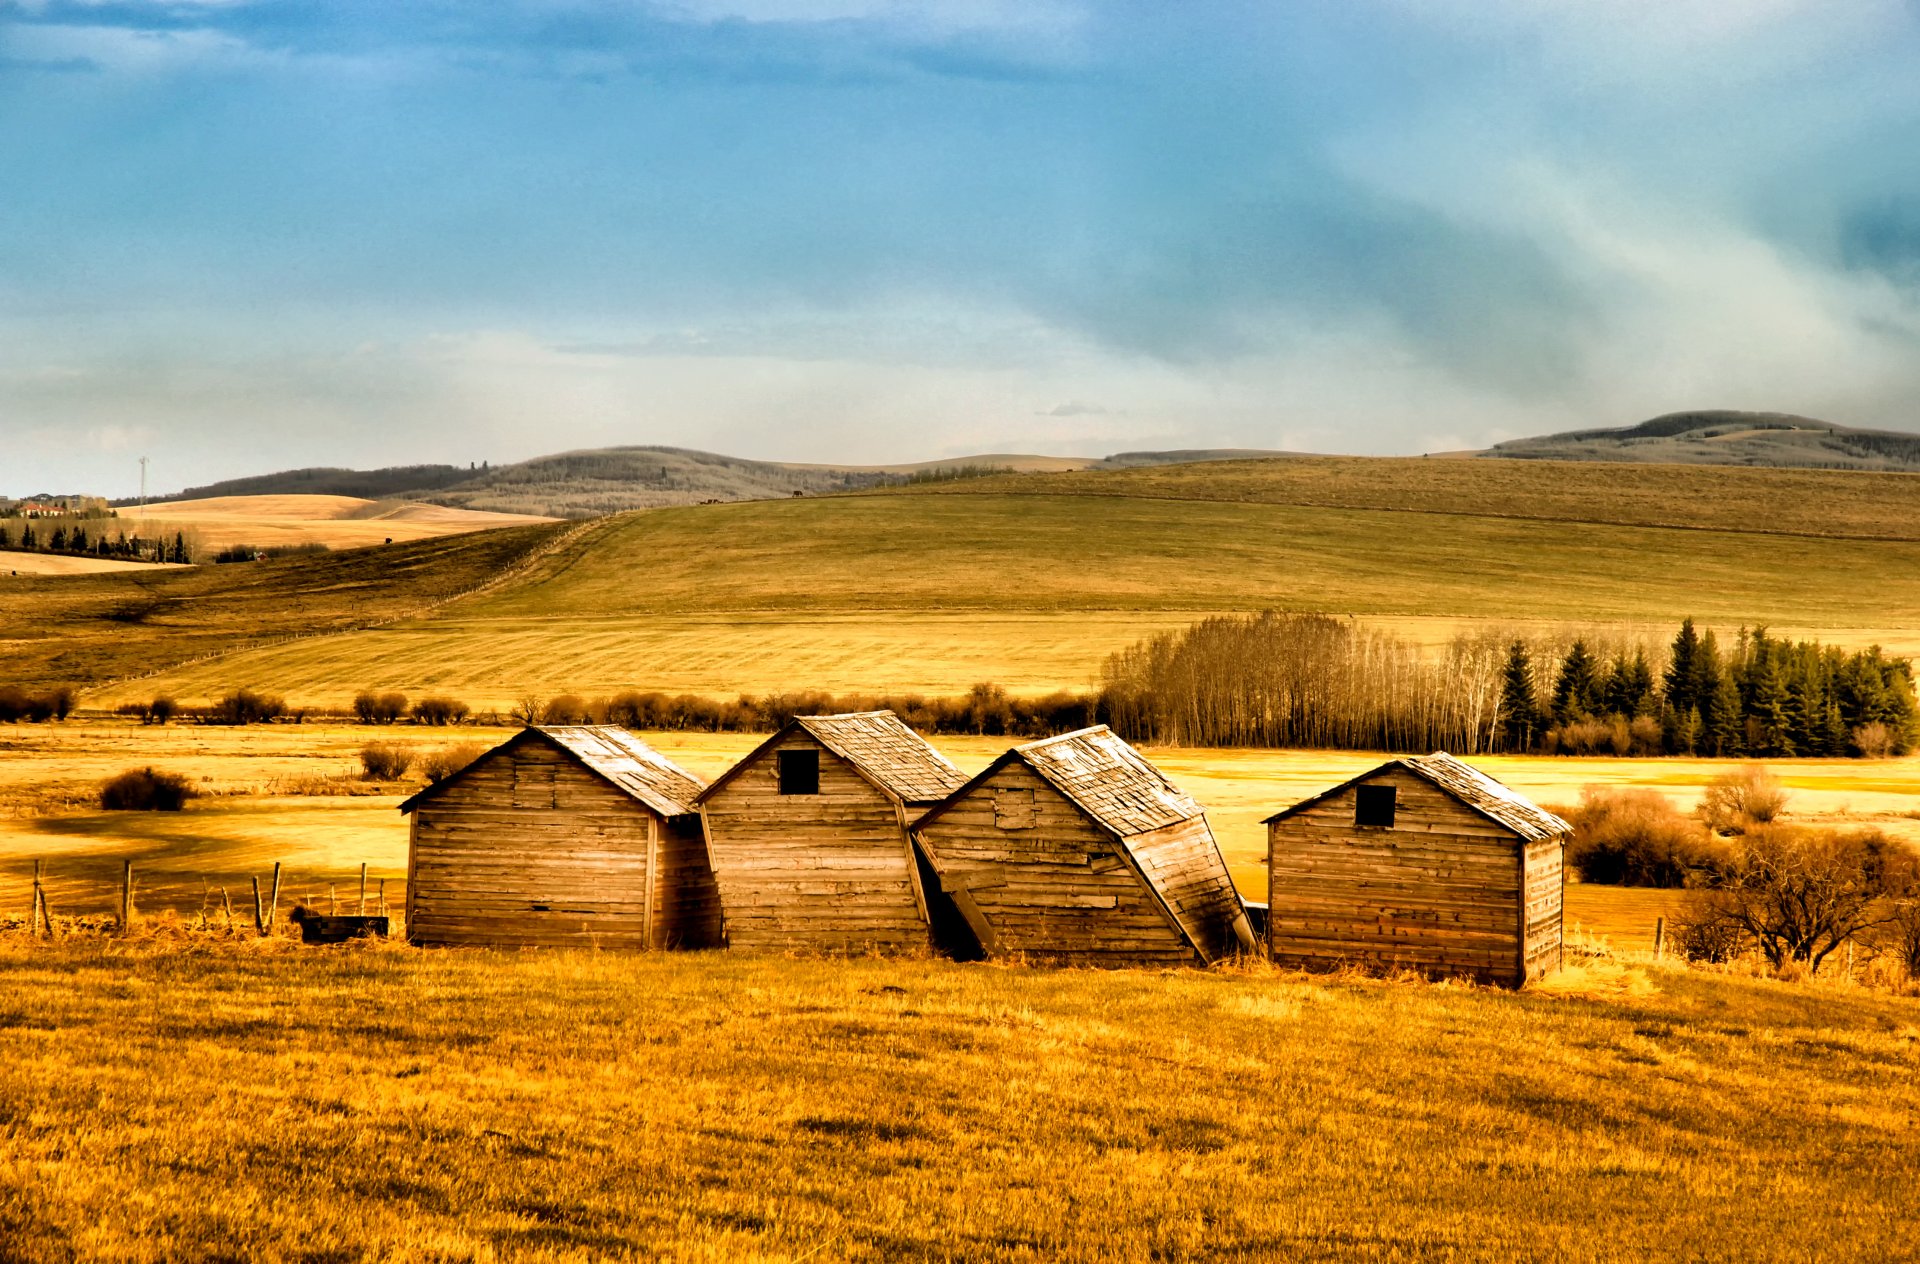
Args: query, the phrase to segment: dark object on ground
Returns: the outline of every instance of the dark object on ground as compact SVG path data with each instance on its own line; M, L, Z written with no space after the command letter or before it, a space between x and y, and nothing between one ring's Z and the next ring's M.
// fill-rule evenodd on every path
M100 796L101 809L109 811L180 811L187 800L196 796L196 791L184 777L170 772L158 771L149 767L121 773L103 784Z
M333 944L364 937L388 937L390 929L389 917L383 916L361 915L332 916L323 915L302 905L295 908L289 917L290 922L300 927L302 942L309 944Z

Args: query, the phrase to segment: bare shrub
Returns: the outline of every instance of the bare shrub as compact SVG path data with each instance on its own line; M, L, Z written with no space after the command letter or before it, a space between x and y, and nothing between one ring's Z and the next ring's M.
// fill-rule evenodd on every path
M1851 741L1862 757L1873 759L1886 759L1894 753L1898 743L1894 732L1887 724L1875 721L1855 727L1850 734Z
M1682 887L1690 878L1713 870L1720 853L1703 827L1674 808L1665 796L1653 790L1587 787L1568 819L1574 828L1566 858L1584 882L1645 887Z
M242 725L271 722L285 714L286 705L283 699L276 695L258 693L247 689L240 689L219 699L202 715L205 723L227 725Z
M363 745L360 754L365 779L375 781L394 781L404 776L412 763L412 754L403 747L391 743L376 742Z
M531 726L541 723L546 707L544 699L539 694L525 694L516 702L511 712L512 718L524 725Z
M1726 872L1704 893L1698 907L1701 924L1715 924L1755 945L1778 971L1795 962L1814 974L1828 955L1844 943L1890 922L1898 905L1891 902L1912 889L1913 857L1908 848L1876 831L1838 833L1775 825L1753 826L1732 846Z
M576 695L564 694L548 700L542 712L542 722L551 725L575 725L587 722L588 708L585 700Z
M1710 964L1725 964L1736 959L1748 948L1749 938L1740 926L1721 915L1706 894L1702 893L1673 916L1670 935L1675 950L1686 961Z
M457 745L435 748L422 754L416 764L417 769L431 783L437 784L463 769L486 753L489 748L479 743L462 743Z
M1629 727L1630 739L1630 753L1635 756L1656 756L1663 752L1664 732L1659 721L1651 716L1641 716L1632 720Z
M1615 734L1613 726L1600 720L1585 719L1554 726L1547 731L1543 742L1548 753L1575 756L1585 756L1613 751Z
M169 696L160 695L149 701L142 721L157 725L166 725L179 710L176 701Z
M431 696L419 700L412 706L412 715L416 723L432 726L444 726L461 723L469 713L470 709L464 702L448 697Z
M108 811L180 811L187 800L197 796L197 792L183 776L147 767L123 772L105 782L100 791L100 807Z
M356 694L353 705L356 716L364 724L393 724L408 711L408 700L404 694L396 691L377 691L367 690Z
M1790 796L1775 776L1762 765L1751 764L1714 778L1704 795L1699 810L1701 818L1715 833L1732 836L1747 833L1754 827L1774 823L1783 813Z

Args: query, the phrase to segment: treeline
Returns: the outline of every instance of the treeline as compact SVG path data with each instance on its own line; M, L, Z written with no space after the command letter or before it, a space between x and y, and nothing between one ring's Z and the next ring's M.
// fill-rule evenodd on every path
M21 520L17 532L11 522L0 521L0 550L14 550L118 560L186 563L193 560L185 533L176 533L171 541L164 538L148 539L136 534L130 536L123 530L110 535L103 527L90 536L83 521L75 520L70 527L62 519L53 519L50 529L46 520Z
M1581 638L1566 646L1487 636L1457 638L1437 656L1389 633L1326 615L1271 613L1210 618L1183 631L1157 634L1109 658L1097 706L1108 722L1131 740L1203 745L1628 755L1675 753L1769 757L1904 754L1916 744L1916 708L1911 665L1874 649L1851 653L1812 641L1792 642L1745 628L1728 648L1687 620L1668 648L1598 647Z
M1468 755L1489 749L1498 730L1502 644L1490 638L1456 638L1438 658L1391 634L1325 615L1269 613L1209 618L1183 631L1158 634L1110 657L1103 670L1100 707L1110 725L1130 740L1186 745L1418 750L1444 749Z
M838 695L816 691L783 692L721 700L695 695L632 691L591 699L569 694L546 698L529 695L514 706L512 718L524 724L614 724L633 729L748 732L766 732L779 728L795 716L891 709L916 730L929 733L1040 737L1081 728L1099 721L1099 698L1062 691L1036 698L1012 697L998 684L980 683L963 696L929 697L920 694Z
M1683 623L1657 669L1643 647L1604 659L1579 639L1556 661L1517 639L1509 646L1499 699L1498 750L1557 753L1698 754L1725 757L1888 756L1908 753L1916 739L1915 685L1909 660L1887 658L1878 647L1850 653L1815 641L1791 641L1769 636L1765 629L1741 629L1735 642L1723 650L1712 630L1701 633L1690 618Z

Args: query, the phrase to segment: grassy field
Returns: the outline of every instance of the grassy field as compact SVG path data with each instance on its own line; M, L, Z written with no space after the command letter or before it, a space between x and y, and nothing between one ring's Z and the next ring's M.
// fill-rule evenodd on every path
M411 541L497 528L532 525L549 519L538 516L478 511L444 506L333 495L283 494L227 496L169 502L148 507L143 518L133 509L122 513L129 527L144 520L139 532L151 538L185 531L209 552L235 545L263 547L318 543L333 549L360 548L395 541Z
M1882 993L1599 961L1522 995L1465 987L1247 972L1078 972L904 961L412 951L395 946L306 950L282 940L201 946L76 940L50 947L7 936L0 951L0 1257L28 1264L72 1259L322 1261L989 1259L1774 1260L1913 1258L1912 1193L1920 1167L1920 1006Z
M619 515L582 527L520 577L412 620L236 653L160 674L157 685L192 700L239 685L271 688L312 704L337 705L365 686L450 691L479 706L505 706L522 693L654 688L722 695L800 687L960 692L983 678L1026 692L1086 685L1106 654L1141 636L1212 612L1282 608L1348 613L1432 640L1455 631L1576 626L1662 638L1687 614L1727 630L1763 622L1779 631L1920 653L1920 546L1903 516L1920 480L1910 475L1453 461L1263 461L1142 470L991 478L881 494L689 507ZM187 639L128 629L97 661L33 658L34 645L0 646L0 669L84 679L163 666ZM205 590L190 630L205 642L245 643L233 621L255 594ZM93 696L114 703L146 691L146 683ZM37 596L57 608L67 595L44 580Z
M51 902L58 913L104 915L114 906L123 859L136 862L142 907L191 917L218 904L221 885L242 909L249 876L265 877L277 860L285 865L288 901L326 898L330 884L357 895L358 865L366 863L374 884L385 878L390 901L403 898L407 828L395 808L420 782L383 786L356 782L359 747L372 738L423 750L465 742L498 743L512 730L392 728L307 724L238 729L89 722L0 729L0 915L27 909L33 860L45 862ZM1377 764L1384 756L1372 753L1154 748L1150 758L1205 806L1233 877L1247 899L1266 898L1264 816ZM1920 758L1889 761L1783 761L1772 765L1790 789L1795 820L1837 827L1873 826L1920 843L1920 820L1912 815L1920 785ZM1655 788L1690 810L1709 781L1733 765L1711 760L1588 760L1501 756L1475 762L1542 803L1573 804L1586 784ZM1588 936L1641 946L1650 942L1654 920L1673 908L1669 893L1575 886L1568 893L1568 924ZM187 776L206 795L179 814L100 812L95 797L100 781L125 768L158 767ZM753 734L649 733L647 741L707 779L718 776L761 740ZM942 737L933 740L963 771L981 769L1010 742L1002 737Z

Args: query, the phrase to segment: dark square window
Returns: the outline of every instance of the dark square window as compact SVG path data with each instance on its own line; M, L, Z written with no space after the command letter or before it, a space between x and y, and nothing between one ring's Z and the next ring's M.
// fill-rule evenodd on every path
M1395 823L1397 788L1391 785L1363 785L1357 788L1355 824L1361 826L1392 828Z
M777 751L779 790L780 795L814 795L819 793L819 752L813 748Z

